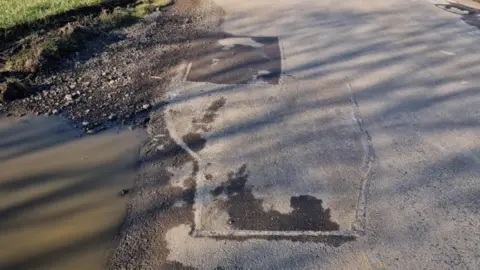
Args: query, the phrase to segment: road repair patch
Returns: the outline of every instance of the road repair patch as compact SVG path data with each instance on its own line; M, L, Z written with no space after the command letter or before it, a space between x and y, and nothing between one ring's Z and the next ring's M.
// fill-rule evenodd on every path
M258 80L262 80L271 84L278 84L281 72L281 55L279 45L279 39L276 37L256 37L234 36L226 34L218 34L207 38L211 40L205 43L211 44L200 53L194 60L189 74L187 80L195 82L207 82L221 84L246 84Z
M354 96L347 79L303 81L285 75L277 85L258 83L242 85L232 85L185 81L171 88L166 116L167 125L173 139L195 159L198 165L196 171L192 173L196 181L195 204L195 230L193 235L200 236L322 236L342 236L355 235L356 226L363 223L365 197L363 193L370 174L373 155L368 134L364 131Z

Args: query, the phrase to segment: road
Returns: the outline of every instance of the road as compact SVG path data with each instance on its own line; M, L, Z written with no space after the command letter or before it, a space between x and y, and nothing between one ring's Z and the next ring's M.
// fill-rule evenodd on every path
M478 269L480 262L480 169L480 56L477 49L480 41L479 18L448 12L428 1L359 0L333 1L302 0L256 1L214 0L226 13L219 32L207 38L209 46L179 67L176 77L167 94L168 105L159 120L165 131L152 134L157 138L169 137L156 145L160 155L177 155L174 161L165 161L160 169L146 168L147 174L168 175L168 180L155 190L162 197L175 198L153 209L160 209L148 226L156 228L152 234L128 232L132 237L157 239L152 243L147 240L137 263L145 268L252 269ZM137 254L120 244L118 259L123 253ZM134 209L142 204L134 200Z

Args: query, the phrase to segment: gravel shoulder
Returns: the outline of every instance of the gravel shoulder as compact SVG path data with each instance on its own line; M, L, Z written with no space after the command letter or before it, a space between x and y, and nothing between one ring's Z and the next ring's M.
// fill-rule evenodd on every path
M134 25L107 33L88 42L83 50L63 59L55 66L41 71L25 79L35 88L33 94L23 99L0 103L0 114L7 116L42 115L58 115L71 120L76 127L80 127L91 134L119 124L134 126L144 126L149 120L148 114L155 104L152 100L154 91L159 91L168 81L168 70L184 57L189 42L201 33L195 28L199 18L191 13L191 9L200 3L196 1L177 1L176 4L162 9L149 15Z

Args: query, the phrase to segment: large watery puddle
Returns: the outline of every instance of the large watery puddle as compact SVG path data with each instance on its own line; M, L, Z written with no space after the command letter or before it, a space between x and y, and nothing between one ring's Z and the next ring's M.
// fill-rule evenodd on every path
M134 168L139 148L146 136L143 132L118 129L92 136L79 137L79 131L73 129L60 118L53 117L18 118L0 118L0 269L102 269L115 244L115 237L126 211L126 206L129 196L120 196L119 191L133 187Z

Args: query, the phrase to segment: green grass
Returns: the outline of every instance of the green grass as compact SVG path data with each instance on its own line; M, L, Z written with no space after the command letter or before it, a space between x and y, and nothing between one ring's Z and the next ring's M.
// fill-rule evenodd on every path
M99 14L92 14L74 17L68 24L57 22L48 22L45 18L49 16L65 12L71 9L108 2L114 3L115 0L0 0L3 9L0 9L0 30L6 30L19 24L27 24L32 30L28 35L11 44L5 48L22 48L11 53L7 52L0 53L8 56L4 65L0 67L0 73L5 71L22 72L36 72L41 65L49 59L59 59L83 48L87 41L119 27L143 17L157 8L170 4L173 0L131 0L132 7L116 7L109 10L105 9ZM41 32L36 31L49 23L54 23L55 27L50 30ZM10 15L16 12L18 16ZM122 3L131 3L126 0Z
M62 13L73 9L90 6L94 6L109 1L101 0L0 0L0 29L8 29L17 25L32 23L46 18L50 16ZM136 15L141 16L146 14L150 8L166 5L172 1L170 0L131 0L132 4L139 4L135 9Z
M47 17L53 15L77 8L100 4L103 0L0 0L0 28L6 29L19 24L30 23Z
M135 10L134 15L138 17L142 17L154 10L156 8L165 6L174 1L172 0L141 0L137 1L138 4L139 5L135 7Z

